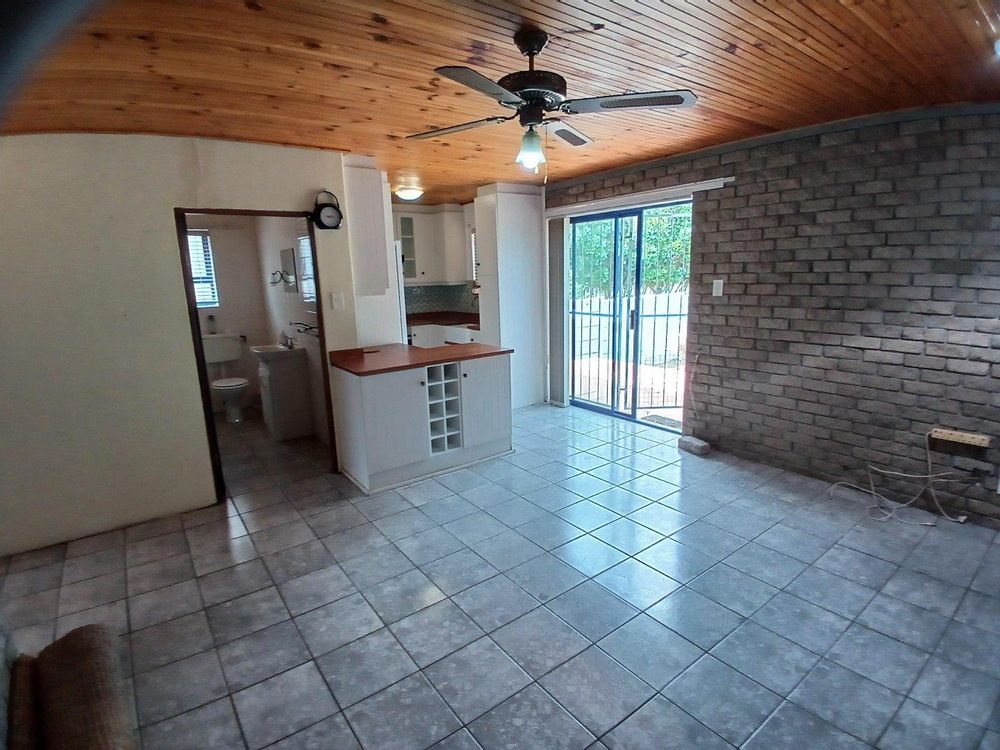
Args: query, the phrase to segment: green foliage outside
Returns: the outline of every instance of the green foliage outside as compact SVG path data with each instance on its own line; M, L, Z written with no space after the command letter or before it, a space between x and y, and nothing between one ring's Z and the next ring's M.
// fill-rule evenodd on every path
M643 210L643 267L642 294L653 294L684 290L688 284L689 274L692 216L690 202ZM613 292L614 218L597 221L582 222L575 224L575 295L577 299L591 297L611 297ZM635 236L637 221L632 217L624 217L619 221L623 262L627 273L634 273ZM623 284L629 285L632 278L622 278Z

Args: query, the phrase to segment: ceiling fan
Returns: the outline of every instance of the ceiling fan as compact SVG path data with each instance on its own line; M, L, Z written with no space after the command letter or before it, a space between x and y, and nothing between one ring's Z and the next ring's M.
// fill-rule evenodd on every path
M521 28L513 37L515 45L529 60L528 70L511 73L495 82L470 68L462 66L447 66L436 68L435 73L468 87L493 99L503 106L516 111L510 116L493 116L457 125L410 135L409 139L428 139L518 118L520 125L526 128L517 162L537 172L538 165L546 161L536 128L543 128L572 146L583 146L593 141L564 120L564 116L627 109L672 109L692 106L698 98L690 91L682 90L629 93L578 99L566 99L566 80L557 73L535 69L534 59L544 48L550 39L547 33L535 27L527 26Z

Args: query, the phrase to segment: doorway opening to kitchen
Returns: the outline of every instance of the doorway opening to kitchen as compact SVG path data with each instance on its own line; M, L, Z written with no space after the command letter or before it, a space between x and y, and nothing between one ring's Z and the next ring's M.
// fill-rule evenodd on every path
M689 201L571 218L569 264L570 379L572 403L670 429L680 430L684 405L686 340L689 289L692 205Z
M199 209L175 209L179 248L203 408L218 499L293 487L297 497L332 488L330 473L336 466L328 372L325 363L324 328L313 227L308 213Z

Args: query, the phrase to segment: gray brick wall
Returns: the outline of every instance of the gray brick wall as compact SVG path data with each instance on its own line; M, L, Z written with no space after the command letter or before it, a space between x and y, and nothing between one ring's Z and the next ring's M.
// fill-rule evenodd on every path
M954 115L926 112L917 119L910 113L891 120L845 122L826 132L797 132L756 145L752 142L635 167L631 172L549 188L546 202L552 207L728 176L736 178L725 187L695 197L688 349L696 411L685 410L685 431L727 450L827 479L861 480L867 463L913 473L924 472L924 434L936 424L993 435L988 478L965 471L984 466L935 454L937 471L953 468L963 477L938 494L948 505L990 525L1000 526L1000 497L995 493L1000 452L1000 114ZM725 296L711 297L711 280L725 278ZM912 487L898 482L889 492L899 498Z

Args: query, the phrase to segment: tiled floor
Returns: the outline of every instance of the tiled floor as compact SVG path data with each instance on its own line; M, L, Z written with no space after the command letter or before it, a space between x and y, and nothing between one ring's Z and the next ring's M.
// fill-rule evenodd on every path
M702 459L677 452L673 435L574 409L535 407L515 414L517 454L378 496L361 498L340 478L322 473L321 457L271 445L251 433L225 436L229 449L251 448L233 479L241 491L230 503L14 557L3 563L2 609L21 643L34 648L81 622L106 621L122 632L145 750L176 748L477 748L864 748L1000 748L1000 546L991 530L972 526L927 527L869 521L859 498L828 497L823 483L721 455Z

